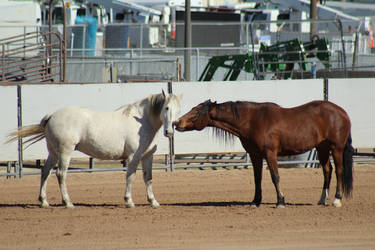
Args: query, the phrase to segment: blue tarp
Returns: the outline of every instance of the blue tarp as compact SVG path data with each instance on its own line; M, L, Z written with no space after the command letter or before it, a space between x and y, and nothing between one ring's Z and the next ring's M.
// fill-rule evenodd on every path
M77 16L76 21L75 19L75 24L82 25L82 24L86 25L85 40L85 48L90 50L85 52L85 56L86 55L94 56L95 54L96 43L97 25L97 19L93 17L87 16ZM83 42L82 43L83 37L83 33L82 31L80 32L74 32L75 36L74 37L74 48L82 48Z

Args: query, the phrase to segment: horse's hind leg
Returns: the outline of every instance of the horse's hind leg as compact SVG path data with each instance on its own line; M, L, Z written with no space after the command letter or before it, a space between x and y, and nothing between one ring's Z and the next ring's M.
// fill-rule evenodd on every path
M342 177L343 173L343 149L334 148L332 151L332 154L334 159L336 176L337 182L335 198L333 202L333 205L336 207L341 207L342 205L342 201L341 203L342 197L342 191L343 181Z
M320 145L317 147L318 157L323 170L324 182L321 197L318 203L318 205L328 205L328 199L330 184L332 172L332 166L329 159L329 149L328 145L323 144L325 145Z
M71 151L70 153L66 153L60 154L58 161L58 168L56 172L56 175L59 183L61 195L62 195L62 202L65 204L66 208L72 208L75 206L71 203L70 198L67 190L66 183L66 177L67 169L68 169L71 157Z
M146 186L147 198L150 203L152 207L158 207L160 206L156 199L155 198L152 189L152 166L153 156L154 155L150 154L142 160L142 164L143 176L144 181Z
M56 156L51 153L49 153L48 157L45 164L41 169L41 180L40 189L39 200L41 203L40 207L45 208L49 207L49 204L48 204L46 192L47 188L47 181L51 173L52 168L56 165L57 160Z
M278 173L277 154L274 152L267 152L267 158L266 156L267 163L269 167L270 172L272 181L275 187L277 195L277 208L284 208L285 206L285 201L283 193L281 191L279 183L280 181L279 173Z

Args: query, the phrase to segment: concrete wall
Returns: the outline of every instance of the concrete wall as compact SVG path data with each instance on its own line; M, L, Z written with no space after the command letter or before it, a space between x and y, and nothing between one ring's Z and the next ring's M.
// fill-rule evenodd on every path
M160 93L162 88L167 92L167 83L139 83L135 84L103 84L61 85L56 84L46 85L22 85L23 119L23 125L39 123L41 119L45 114L53 112L65 106L82 106L105 111L112 111L123 105L132 103L151 94ZM195 82L173 83L173 93L183 96L181 111L181 115L187 112L193 107L208 99L219 102L231 100L245 100L262 102L266 101L275 102L285 107L292 107L312 100L323 99L323 79L315 80L262 81L226 82ZM372 109L375 105L375 98L372 97L375 92L375 86L372 79L352 79L348 80L338 79L329 79L329 99L346 109L350 116L353 124L352 129L353 143L355 147L375 147L375 116L371 115ZM17 160L17 143L4 144L7 134L17 127L17 88L0 86L0 113L1 117L0 136L0 161ZM184 153L236 151L243 151L242 147L238 141L233 145L223 145L214 138L208 130L188 132L181 133L175 132L175 153ZM46 159L47 153L44 140L32 146L24 151L24 159ZM159 132L159 142L157 154L163 154L168 152L168 140ZM78 152L75 157L84 156Z
M17 143L8 144L4 144L7 140L6 136L9 132L17 127L17 87L13 86L9 86L5 87L3 85L0 89L0 161L7 160L14 160L18 159L17 147L18 149Z
M353 144L355 147L370 148L374 148L375 144L375 78L370 78L366 79L333 79L329 81L329 100L341 106L347 111L352 123L352 134Z

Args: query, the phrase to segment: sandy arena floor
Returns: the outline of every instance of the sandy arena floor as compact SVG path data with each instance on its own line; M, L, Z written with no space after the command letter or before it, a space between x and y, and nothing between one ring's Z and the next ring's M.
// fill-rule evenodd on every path
M22 179L10 179L0 178L0 249L375 249L375 165L356 165L353 199L344 199L342 208L316 206L323 181L321 169L280 169L281 187L285 195L288 206L284 209L275 209L276 196L268 171L264 171L263 190L263 203L260 208L252 209L248 206L254 191L252 169L226 170L179 170L172 172L154 171L154 192L161 205L158 209L151 208L147 203L142 173L138 171L133 192L133 199L137 206L135 209L126 209L123 201L125 172L69 174L67 181L71 198L76 207L72 210L66 209L60 205L60 196L55 175L50 178L48 188L49 203L53 206L47 209L39 208L38 198L40 176L27 176ZM333 177L330 198L333 198L336 182Z

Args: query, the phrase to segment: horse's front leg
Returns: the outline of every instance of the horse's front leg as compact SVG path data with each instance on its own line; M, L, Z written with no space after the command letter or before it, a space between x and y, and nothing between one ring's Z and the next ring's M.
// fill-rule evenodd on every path
M137 155L139 154L134 154L130 156L129 157L129 163L127 168L126 179L126 187L124 199L125 201L125 206L129 208L133 208L135 207L134 203L132 199L131 193L132 187L134 181L137 168L138 165L140 161L140 156Z
M271 151L266 153L266 160L269 167L270 172L272 181L275 187L277 196L277 203L276 207L279 208L284 208L285 206L285 201L283 193L281 192L280 185L279 186L280 179L278 171L277 156L276 152L273 152Z
M262 189L261 184L262 180L263 164L263 159L254 155L251 155L251 159L253 166L254 175L255 189L255 193L254 198L250 205L252 206L250 207L259 207L261 203L262 199Z
M143 176L146 188L147 196L147 200L150 202L151 206L155 208L160 206L156 199L155 198L152 189L152 170L153 154L150 154L143 158L142 163Z

